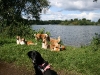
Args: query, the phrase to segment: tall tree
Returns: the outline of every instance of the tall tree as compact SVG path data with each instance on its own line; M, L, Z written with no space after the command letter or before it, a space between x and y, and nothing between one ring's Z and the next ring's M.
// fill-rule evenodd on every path
M39 20L40 18L40 14L44 8L49 8L50 7L49 2L48 0L0 0L0 16L3 18L1 19L6 19L7 21L7 23L8 25L15 21L19 22L22 21L23 21L23 19L21 13L24 13L24 17L26 15L32 15L27 17L29 19Z
M93 0L93 2L97 2L97 0Z
M98 23L100 23L100 19L98 19Z

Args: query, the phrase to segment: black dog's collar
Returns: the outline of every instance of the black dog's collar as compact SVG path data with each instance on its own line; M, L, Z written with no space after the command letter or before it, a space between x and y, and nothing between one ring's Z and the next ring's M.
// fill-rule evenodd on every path
M42 67L38 66L38 69L41 70L42 73L44 73L44 69Z
M48 62L47 62L43 63L43 64L38 66L38 70L39 68L43 74L47 69L51 69L50 68L50 64L49 66ZM48 67L49 68L47 68L47 67Z

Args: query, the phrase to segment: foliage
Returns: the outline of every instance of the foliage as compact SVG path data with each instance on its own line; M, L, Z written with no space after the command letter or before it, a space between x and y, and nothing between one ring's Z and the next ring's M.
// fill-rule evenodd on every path
M41 34L46 33L46 34L50 35L50 32L47 31L45 32L45 28L41 28L43 29L39 29L36 33L40 33Z
M96 22L86 19L87 18L80 19L74 18L76 19L64 20L55 20L41 21L36 22L38 23L33 22L33 24L37 25L35 24L40 25L54 24L55 26L55 24L66 25L100 25L100 20L99 18L97 22Z
M9 26L2 28L3 29L0 34L2 37L13 37L18 35L28 37L33 37L35 32L35 31L32 30L29 25L24 25L21 23L17 23L17 25L14 25L12 24Z
M93 0L93 2L97 2L99 0Z
M98 50L98 48L100 45L100 34L95 33L95 37L93 37L93 41L92 39L90 46L91 45L93 51L94 49L94 51Z
M59 72L63 70L63 72L66 72L62 74L65 75L68 73L69 75L99 75L100 73L100 47L98 47L98 50L94 52L94 51L91 50L91 46L88 46L81 48L66 46L66 50L65 51L57 52L50 51L49 49L45 50L41 48L41 41L37 41L37 44L39 45L34 46L18 45L16 45L16 39L14 38L7 39L9 38L2 39L1 37L0 41L5 40L4 42L6 42L0 46L0 60L3 60L10 63L14 63L18 66L24 66L25 68L25 66L29 69L31 69L33 65L32 64L31 60L28 58L27 53L27 52L31 50L35 50L41 53L42 57L46 60L51 64L53 69L58 72L59 70ZM33 38L30 39L35 42L35 39ZM71 72L71 74L69 74L70 70ZM28 41L28 38L27 39Z
M20 22L20 20L23 21L22 17L22 13L26 13L24 14L27 15L31 14L31 17L37 20L40 18L40 14L44 8L49 8L49 2L46 0L1 0L0 3L0 12L1 10L0 15L2 18L3 19L7 19L7 22L8 24L15 21ZM30 16L26 17L29 19L30 19Z
M93 39L91 43L91 44L95 45L99 45L100 43L100 34L96 33L95 32L95 37L93 37Z
M30 29L30 25L34 22L35 23L40 19L40 15L44 8L48 8L50 7L49 5L49 1L47 0L0 0L0 35L2 36L13 37L17 35L24 36L29 36L31 33L33 37L33 35L34 31L33 33L32 29ZM26 15L26 19L23 19L23 12L25 17ZM32 16L29 16L30 15Z

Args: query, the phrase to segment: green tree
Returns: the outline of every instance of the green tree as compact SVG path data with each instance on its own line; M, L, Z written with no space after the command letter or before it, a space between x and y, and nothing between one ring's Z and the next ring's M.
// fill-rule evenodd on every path
M15 21L20 22L20 21L23 22L24 20L22 17L21 13L24 12L22 13L26 13L23 15L31 15L31 17L35 20L39 20L40 18L40 14L44 8L49 8L50 6L49 7L49 2L46 0L1 0L0 3L0 15L3 19L7 19L7 23L8 25ZM30 19L30 16L27 16L28 19Z
M39 20L40 18L41 13L43 10L44 9L48 9L50 7L49 2L48 0L0 0L0 33L3 34L10 36L19 35L25 35L25 33L30 34L28 33L32 31L28 31L31 29L29 29L30 27L29 25L36 22L35 20ZM25 19L21 16L23 16L23 13L25 17L26 15L26 19Z
M93 2L97 2L99 0L93 0Z
M97 24L100 25L100 19L98 19Z
M98 19L98 23L100 23L100 19Z

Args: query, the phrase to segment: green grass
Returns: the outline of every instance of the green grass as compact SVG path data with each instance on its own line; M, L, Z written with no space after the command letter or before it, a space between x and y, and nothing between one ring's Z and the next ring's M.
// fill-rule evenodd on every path
M46 50L45 50L41 48L41 41L37 42L39 44L35 46L20 45L16 45L16 39L8 39L0 38L0 60L2 60L10 63L14 63L18 66L26 66L28 70L29 69L33 67L31 60L28 58L27 53L27 52L31 50L35 50L41 53L42 57L46 60L52 65L53 69L57 70L61 70L76 72L83 75L100 75L100 50L99 46L97 50L94 50L92 46L78 47L76 47L66 46L66 50L65 51L55 52L48 50L50 49ZM32 40L35 42L37 41L33 38Z

